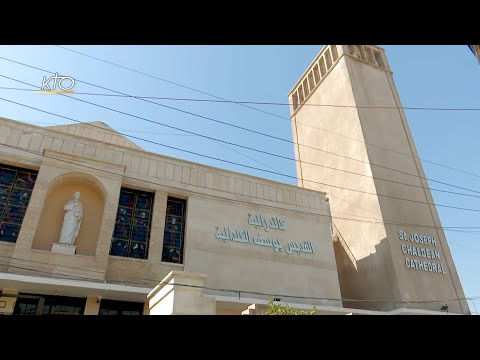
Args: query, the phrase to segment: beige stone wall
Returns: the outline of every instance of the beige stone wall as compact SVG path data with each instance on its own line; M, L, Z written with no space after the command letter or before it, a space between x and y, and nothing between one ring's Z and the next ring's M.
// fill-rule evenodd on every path
M50 126L48 129L54 130L67 133L76 136L82 136L87 138L91 138L95 140L102 141L106 143L142 150L142 148L121 134L117 134L115 130L110 127L102 122L97 121L90 123L96 126L94 127L81 123L77 123L69 125Z
M341 299L335 260L330 233L330 219L325 206L316 214L300 214L292 211L267 208L251 204L242 205L223 200L215 200L197 196L190 196L188 204L189 213L186 232L185 271L208 274L207 287L214 289L230 289L238 291L229 296L238 296L238 292L256 297L274 298L277 293L286 297L308 297L296 300L299 302L333 304L340 305L339 301L328 301L321 298ZM265 238L278 240L282 246L282 251L276 251L271 247L220 239L216 237L217 225L222 232L225 227L240 230L247 230L252 237L256 238L260 235ZM262 227L251 226L248 222L249 214L261 214L267 218L278 217L285 222L285 230L270 229L267 231ZM314 253L295 253L287 254L285 247L292 241L300 243L310 241L314 248Z
M369 146L368 153L371 162L386 167L392 167L405 173L396 172L376 166L371 167L374 177L392 180L418 186L414 187L376 179L377 192L404 199L414 200L415 202L383 197L379 197L383 218L387 221L395 221L406 224L415 224L424 226L387 225L386 228L390 251L394 260L395 274L398 285L398 297L404 302L438 300L438 302L423 303L420 307L437 311L443 303L448 303L450 312L468 312L466 301L451 301L451 299L465 298L435 206L412 136L403 110L394 108L385 111L358 109L366 142L389 148L409 156L383 150L377 147ZM350 71L357 104L361 106L380 106L401 107L402 105L395 86L392 74L352 59ZM405 255L401 251L398 234L400 230L410 233L425 234L439 239L438 247L433 247L441 253L439 263L446 268L446 276L407 268L404 262ZM403 307L418 307L418 304L407 304ZM433 248L431 247L414 244L421 248ZM404 173L413 174L417 176L408 175Z
M351 139L361 140L363 136L362 128L355 108L316 107L307 105L299 108L292 118L294 133L294 141L305 146L295 146L296 158L302 161L301 173L297 170L300 186L327 192L335 225L345 240L357 261L377 253L377 247L386 236L383 224L369 224L364 221L372 218L382 220L382 217L371 170L368 164L368 155L365 143ZM393 300L390 286L392 279L387 276L391 271L383 260L366 265L359 262L356 269L342 249L342 253L337 251L337 262L344 264L341 269L340 280L343 298L356 299L382 299ZM336 65L320 84L317 90L312 93L305 104L334 104L351 105L356 103L348 74L345 56L341 57ZM373 195L347 190L348 189L357 189L364 192L369 192ZM369 279L370 286L365 284L365 278ZM360 221L348 220L346 218L358 219ZM358 173L367 176L360 176L352 173ZM346 306L358 306L351 303ZM333 155L338 153L344 157ZM346 171L332 170L336 168ZM305 163L319 164L318 166ZM355 158L361 161L350 160ZM325 150L320 151L311 148Z
M209 286L223 288L238 288L252 291L285 292L293 296L308 294L340 298L338 280L329 230L330 218L323 193L147 152L122 143L114 144L105 134L104 125L98 135L92 126L83 124L80 131L70 125L66 128L43 128L0 118L0 163L15 165L39 170L39 174L17 243L13 245L0 245L0 250L12 258L8 272L46 276L56 276L124 283L142 287L153 287L172 270L207 271ZM119 193L121 186L155 193L148 260L108 256L118 203ZM283 245L288 241L312 241L316 248L314 254L273 256L271 249L247 249L237 244L221 246L215 236L215 226L218 222L245 227L249 211L284 218L289 226L281 240ZM75 188L81 188L81 198L96 209L87 217L88 208L84 209L85 221L89 220L78 239L78 256L50 253L48 243L59 231L63 217L60 207ZM161 262L166 206L168 195L187 199L187 210L184 265ZM238 277L235 267L247 273ZM249 286L246 280L247 274L253 280ZM283 281L274 281L281 272ZM55 219L49 218L48 213L57 214ZM99 207L103 198L104 208ZM61 178L62 186L57 183Z
M9 262L10 264L10 259L14 250L15 246L15 244L4 242L0 242L0 270L1 272L5 272L8 268Z
M303 162L301 168L297 165L298 174L303 177L298 181L305 187L327 191L337 233L345 241L334 244L343 298L355 300L378 300L373 302L344 301L345 306L387 310L394 308L411 307L438 310L443 301L465 297L462 290L435 207L431 195L426 181L419 178L425 175L418 157L405 115L402 111L394 108L401 105L386 58L383 54L386 70L344 53L348 53L347 46L338 46L340 57L338 61L306 101L306 104L324 104L355 105L361 107L394 107L390 109L347 107L343 108L329 107L300 106L292 115L295 142L342 155L342 157L305 147L296 148L296 157ZM441 257L440 263L448 268L447 275L410 269L406 267L398 234L400 230L432 236L440 239ZM468 311L465 301L449 301L450 311L464 313ZM420 226L388 225L389 222L424 225ZM333 170L305 163L314 163L347 171ZM430 301L435 298L440 302L408 303L418 301ZM413 201L397 200L390 197L404 198ZM385 169L385 167L397 169L404 173ZM391 181L415 185L411 186L395 183ZM384 150L391 149L402 154ZM307 181L307 179L316 181L322 184ZM305 126L298 122L314 126ZM389 197L375 195L384 194Z

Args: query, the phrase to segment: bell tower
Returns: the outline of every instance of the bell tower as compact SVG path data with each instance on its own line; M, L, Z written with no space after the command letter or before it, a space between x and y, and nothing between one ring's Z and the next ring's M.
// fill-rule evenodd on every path
M299 186L327 192L333 219L334 246L344 307L384 310L413 308L439 311L447 305L449 312L466 314L470 312L409 127L393 78L384 49L373 45L325 45L289 93L292 128Z

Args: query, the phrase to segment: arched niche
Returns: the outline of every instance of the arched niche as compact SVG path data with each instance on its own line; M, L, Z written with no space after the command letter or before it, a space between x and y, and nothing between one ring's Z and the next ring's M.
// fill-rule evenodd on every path
M50 182L34 238L32 248L40 250L51 251L52 243L58 243L63 223L65 213L64 206L73 196L76 191L80 192L80 200L83 205L83 216L79 233L73 245L77 246L76 253L78 255L95 256L96 249L103 216L106 193L106 191L102 184L91 175L83 173L73 172L61 175Z

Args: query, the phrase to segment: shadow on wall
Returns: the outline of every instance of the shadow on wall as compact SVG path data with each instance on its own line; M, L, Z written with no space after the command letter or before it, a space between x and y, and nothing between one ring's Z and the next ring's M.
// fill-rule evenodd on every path
M94 177L88 174L78 173L69 173L61 176L52 181L48 189L33 243L32 248L39 250L51 251L52 243L58 243L65 215L64 206L68 200L72 199L74 192L80 192L80 200L83 205L83 217L81 221L80 230L74 244L77 248L76 254L90 256L95 256L99 233L103 217L105 198L105 192Z
M461 309L459 301L450 296L447 300L446 295L441 295L443 288L435 288L438 284L434 284L435 276L445 276L415 269L407 269L403 263L406 260L404 256L391 261L402 262L405 271L419 272L408 277L410 288L402 290L410 293L401 294L402 289L397 284L397 276L394 272L393 265L389 260L391 256L387 238L382 239L380 243L375 246L375 252L361 259L355 259L347 244L336 228L338 240L334 242L334 249L338 272L341 294L344 307L373 310L386 311L402 308L409 308L439 311L447 305L451 312L460 313L465 313L465 309ZM412 298L411 303L404 300L408 295ZM413 293L416 288L418 292L418 298ZM429 260L421 258L415 258L419 260ZM439 301L434 301L436 296ZM431 277L426 280L425 276Z
M335 230L339 240L334 242L334 251L337 265L340 289L344 307L382 311L388 311L396 309L392 291L388 289L392 286L388 282L388 271L386 263L382 259L386 254L382 253L388 250L385 237L375 248L375 252L368 256L361 259L356 259L338 229Z

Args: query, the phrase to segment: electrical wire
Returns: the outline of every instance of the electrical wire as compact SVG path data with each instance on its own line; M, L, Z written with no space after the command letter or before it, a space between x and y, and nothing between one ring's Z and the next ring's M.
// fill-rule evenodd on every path
M228 100L213 100L209 99L187 98L170 97L148 96L132 95L114 94L83 92L75 92L76 95L102 96L109 97L132 98L162 100L175 101L196 102L219 103L246 104L269 105L274 105L291 106L291 103L271 102L246 101ZM337 108L375 109L392 109L415 110L446 111L480 111L480 108L449 108L427 107L408 107L386 106L370 106L348 105L323 104L305 103L300 106L332 107ZM0 89L21 91L34 92L39 92L37 90L22 88L4 87L0 87Z
M379 218L371 218L359 215L348 214L339 212L334 212L337 213L347 215L364 218L376 220L383 220ZM31 123L36 124L40 124L56 126L63 126L60 124L44 122L28 122ZM182 134L160 133L150 133L152 134L176 135L184 135ZM149 132L134 131L128 130L119 130L117 131L136 132L145 133L149 133ZM349 202L349 203L362 209L365 210L369 211L369 210L359 206L358 205L351 202ZM462 227L460 228L465 228L480 229L480 226L476 226L472 227ZM269 166L260 162L259 163L265 166L267 166L276 171L280 171L277 169ZM462 232L474 234L480 234L480 232L476 232L460 231ZM344 199L342 199L336 195L330 195L330 196L339 198L340 199L344 201L347 201ZM233 151L237 151L234 149L230 148L226 146L228 148ZM239 154L249 157L248 156L242 153ZM448 227L448 229L452 229L454 227ZM256 161L255 159L251 158L251 160ZM188 136L195 136L193 135L185 135ZM464 195L471 195L469 194L461 194ZM332 215L334 217L333 212Z
M201 93L220 100L220 102L228 102L240 105L256 111L265 113L286 120L290 122L292 119L275 114L250 106L245 105L247 102L241 102L229 100L210 93L209 93L162 78L140 71L109 61L58 45L55 45L56 47L82 55L108 64L152 78L194 91L194 92ZM413 156L412 154L408 154L385 147L370 143L341 134L327 130L317 126L297 121L297 123L329 133L363 143L367 145L375 147L405 156L410 157L439 166L480 178L480 175L443 164ZM480 109L472 108L446 108L412 107L401 107L395 106L394 108L409 110L434 110L439 111L444 110L475 111ZM354 107L368 109L368 106L364 107L352 106ZM325 106L321 104L313 104L316 106ZM311 104L302 104L302 106L309 105ZM294 105L288 103L284 105ZM326 105L329 106L336 106L334 105Z
M223 159L218 157L211 156L188 150L168 145L134 136L111 130L104 129L89 123L82 122L78 120L34 107L6 99L0 97L0 100L12 103L55 116L60 117L83 124L96 127L108 131L123 135L127 137L169 148L214 160L247 168L265 172L282 176L294 179L298 177L278 172L264 169ZM410 199L401 198L384 194L380 194L356 189L348 188L306 179L304 181L331 187L377 196L423 204L434 205L433 203ZM480 212L480 209L465 208L442 204L436 204L436 206L460 210L465 211ZM142 119L144 118L129 114L131 116ZM469 191L477 191L474 190L463 188ZM102 107L101 105L93 104Z
M116 93L153 104L176 111L229 126L247 131L296 145L312 149L351 160L386 169L418 178L469 191L480 193L480 191L473 190L436 180L420 176L419 174L414 174L407 172L362 160L331 152L318 148L303 144L297 143L291 140L279 137L229 123L180 109L144 99L140 98L111 89L98 85L76 79L76 81L82 83ZM125 113L121 111L83 100L63 94L58 94L64 96L65 96L71 99L87 103L126 115L136 117L135 115ZM6 58L0 57L1 59L25 66L41 71L53 73L53 72ZM4 75L0 75L5 78L37 88L37 86ZM172 127L155 121L143 118L137 117L145 121L156 123L163 126ZM242 145L229 143L233 145L243 147ZM196 134L199 136L206 137L206 135ZM175 128L180 131L186 131L186 130ZM294 161L297 159L288 158ZM263 151L254 149L254 151ZM322 166L318 164L313 165Z
M463 300L472 300L478 297L468 297L452 299L434 299L430 300L408 301L383 300L377 299L356 299L344 298L322 297L305 296L274 293L269 293L254 291L236 289L216 288L200 285L184 284L175 282L173 285L167 282L163 282L156 279L146 279L138 276L137 280L147 280L147 282L130 282L126 281L110 282L111 284L146 285L151 285L153 281L157 285L174 286L194 288L212 291L237 293L274 297L278 297L298 299L311 300L343 301L358 302L370 302L398 304L413 304L436 303L455 302ZM4 266L8 266L12 268L30 271L36 273L46 274L51 276L56 274L51 272L22 266L4 264L0 264ZM105 284L105 280L100 280L59 273L59 275L68 277L68 279L83 280ZM82 270L82 268L78 268L78 270ZM26 274L18 274L22 276Z
M253 203L234 198L231 199L219 196L204 193L189 189L181 188L135 177L123 175L123 178L148 184L172 189L178 192L188 194L195 194L230 202L235 202L250 205ZM94 170L113 175L118 176L116 173L108 171L103 168L99 168L87 165L81 162L69 161L63 158L48 155L38 151L29 150L14 146L5 144L0 144L0 146L3 146L30 153L41 156L45 158L50 158L56 160L60 160L66 163L83 167L87 169ZM385 220L379 221L368 221L344 217L335 216L335 219L354 221L365 223L384 224L399 225L416 227L440 229L446 231L450 230L450 227L442 227L428 225L404 223ZM262 204L262 207L291 212L317 217L317 216L331 218L331 216L322 214L315 213L275 206ZM461 226L455 226L451 228L455 231L462 228ZM60 168L69 169L61 166L62 165L56 165ZM471 227L465 227L470 229Z

